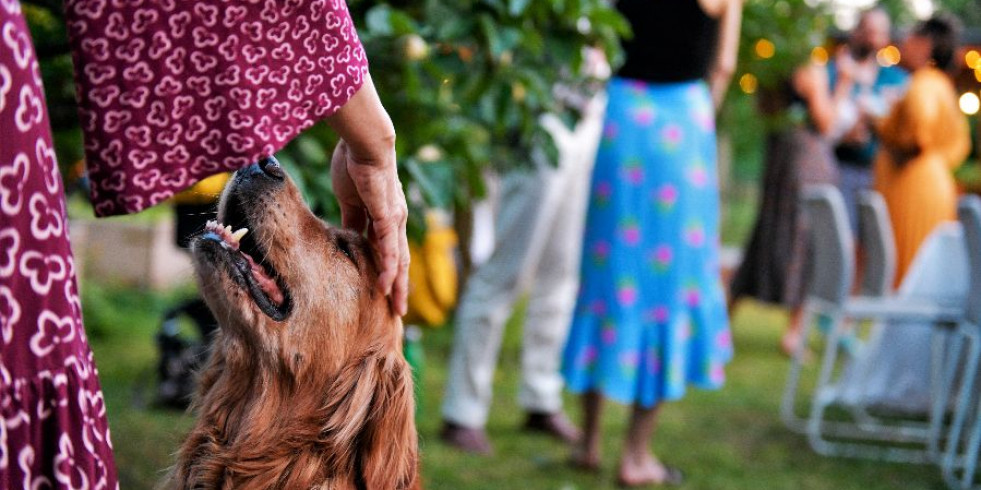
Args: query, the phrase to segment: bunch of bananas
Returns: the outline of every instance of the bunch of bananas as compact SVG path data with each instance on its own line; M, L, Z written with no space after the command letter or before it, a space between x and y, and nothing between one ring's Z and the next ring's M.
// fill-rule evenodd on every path
M458 287L458 271L455 254L458 239L449 218L445 213L433 210L426 214L427 228L423 243L409 243L411 260L409 271L410 291L408 299L409 310L404 319L405 324L437 327L445 324L450 313L456 304Z

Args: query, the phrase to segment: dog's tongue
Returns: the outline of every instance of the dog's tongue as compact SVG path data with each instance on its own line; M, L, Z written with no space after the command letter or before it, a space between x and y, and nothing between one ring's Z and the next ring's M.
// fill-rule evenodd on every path
M276 282L266 274L265 270L260 264L256 263L249 254L241 254L246 258L250 265L252 274L256 282L269 299L278 306L283 304L284 299L284 295Z

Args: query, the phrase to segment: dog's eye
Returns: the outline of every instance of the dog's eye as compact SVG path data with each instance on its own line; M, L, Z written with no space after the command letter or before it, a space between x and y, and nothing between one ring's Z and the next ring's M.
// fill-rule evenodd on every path
M344 239L338 238L336 242L337 249L341 252L357 266L357 263L354 252L352 251L350 243Z

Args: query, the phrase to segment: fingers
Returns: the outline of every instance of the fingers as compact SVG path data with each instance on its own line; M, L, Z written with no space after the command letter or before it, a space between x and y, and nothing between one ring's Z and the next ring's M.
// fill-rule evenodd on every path
M372 219L370 238L378 254L380 273L377 285L379 290L390 297L393 309L401 316L407 312L409 252L406 232L407 212L403 204L393 207L392 211L386 218L378 219Z
M367 218L363 202L348 169L349 155L347 145L342 139L336 147L332 156L330 170L333 190L340 206L342 227L354 229L361 233L365 232L367 225Z
M335 153L332 176L342 213L342 225L362 232L368 229L367 237L372 246L379 267L378 290L389 297L394 311L403 316L407 310L409 254L406 227L408 213L406 201L395 167L394 150L384 164L371 163L367 164L357 161L349 150Z
M396 311L401 317L408 313L408 304L407 300L409 291L408 270L410 263L410 257L406 230L405 228L406 224L404 220L399 235L399 258L397 274L393 283L392 297L393 305Z

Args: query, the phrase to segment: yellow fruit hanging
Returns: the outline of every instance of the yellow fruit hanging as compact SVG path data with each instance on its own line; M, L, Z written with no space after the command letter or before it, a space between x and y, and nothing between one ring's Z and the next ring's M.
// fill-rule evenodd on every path
M409 270L410 291L408 301L410 310L404 319L406 324L414 324L435 327L443 325L456 304L458 275L455 254L457 236L445 217L437 212L429 212L427 216L427 232L422 243L409 243L411 260Z

